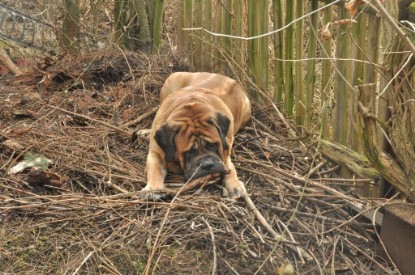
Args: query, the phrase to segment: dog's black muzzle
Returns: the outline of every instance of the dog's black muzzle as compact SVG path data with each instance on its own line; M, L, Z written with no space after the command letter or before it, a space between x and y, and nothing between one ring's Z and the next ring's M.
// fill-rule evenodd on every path
M226 171L224 164L218 156L209 154L195 157L186 168L184 172L184 176L186 180L192 179L196 179L207 175L220 173L224 175Z

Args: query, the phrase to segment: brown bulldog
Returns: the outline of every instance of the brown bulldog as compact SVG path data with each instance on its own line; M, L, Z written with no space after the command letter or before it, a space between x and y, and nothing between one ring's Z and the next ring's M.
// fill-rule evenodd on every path
M151 128L149 151L146 168L147 178L147 184L143 191L152 191L145 194L148 199L158 199L163 196L157 191L161 191L165 188L164 181L168 171L176 174L183 174L186 180L192 180L210 174L220 173L224 175L223 182L230 196L236 196L244 194L246 190L243 183L239 180L230 156L235 134L243 127L250 118L251 110L251 104L244 90L235 80L219 74L178 72L168 77L162 88L160 97L161 105L156 115ZM230 174L224 172L230 170Z

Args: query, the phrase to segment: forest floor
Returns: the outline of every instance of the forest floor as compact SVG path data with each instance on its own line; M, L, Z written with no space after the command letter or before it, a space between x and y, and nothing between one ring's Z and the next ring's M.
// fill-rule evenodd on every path
M375 210L385 201L361 199L353 194L358 182L340 179L336 175L337 167L321 157L309 139L290 136L287 128L270 102L254 103L252 121L237 136L234 147L233 160L241 180L245 182L250 198L267 223L283 237L277 239L243 200L223 197L220 184L208 186L204 193L189 192L157 202L145 201L138 196L145 185L145 163L149 140L142 130L149 129L158 106L158 94L164 80L173 71L186 70L172 57L161 57L125 52L102 52L76 57L68 55L39 62L36 70L18 77L5 76L0 79L0 273L67 274L87 274L104 273L119 274L142 273L169 274L206 274L215 271L219 274L274 274L291 265L298 274L378 274L393 273L393 268L376 255L378 235L376 225L351 209L356 205ZM169 188L184 185L182 178L168 177ZM131 135L138 130L140 135L132 143Z

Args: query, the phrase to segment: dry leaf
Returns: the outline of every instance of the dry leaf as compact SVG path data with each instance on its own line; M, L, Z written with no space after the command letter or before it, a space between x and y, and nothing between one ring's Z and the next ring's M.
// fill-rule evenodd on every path
M330 22L326 24L322 30L320 34L320 36L323 41L327 41L327 40L331 39L332 36L330 30L331 22Z
M57 173L56 173L49 171L36 169L32 169L26 176L26 180L29 184L36 185L47 185L51 186L60 187L64 185L68 180L69 179L65 177Z
M290 263L286 263L284 264L279 268L278 269L278 275L293 275L294 273L294 268Z
M1 143L0 142L0 147L10 150L15 151L21 151L25 148L17 142L13 140L10 139L5 141Z
M349 25L355 23L357 23L357 21L352 19L340 19L342 20L337 20L333 22L334 24L341 25Z
M344 5L347 10L349 10L353 17L356 14L358 7L364 3L363 0L351 0Z

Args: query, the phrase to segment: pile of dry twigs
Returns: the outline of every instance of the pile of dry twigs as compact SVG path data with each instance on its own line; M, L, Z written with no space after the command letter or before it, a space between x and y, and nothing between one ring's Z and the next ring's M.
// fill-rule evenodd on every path
M267 103L255 104L252 122L237 136L234 149L234 161L240 177L246 184L249 197L234 199L223 197L220 185L209 185L204 192L180 192L163 201L151 202L140 199L140 190L145 184L144 168L149 138L142 134L133 144L130 140L133 131L149 129L158 105L158 93L164 79L172 72L180 69L173 58L150 57L138 54L109 52L91 54L80 58L65 56L57 60L45 62L37 73L1 80L0 145L0 273L100 273L123 274L135 273L178 274L204 274L208 273L235 274L275 274L278 270L294 268L297 273L340 273L351 274L390 273L394 271L376 256L376 227L369 221L363 219L348 206L355 204L370 204L367 200L358 199L352 194L356 181L335 178L336 167L324 160L307 140L290 136L286 124L276 113L275 106ZM10 174L12 168L20 163L35 159L40 160L39 165ZM169 187L176 188L184 184L181 178L169 177ZM385 201L371 202L373 210Z

